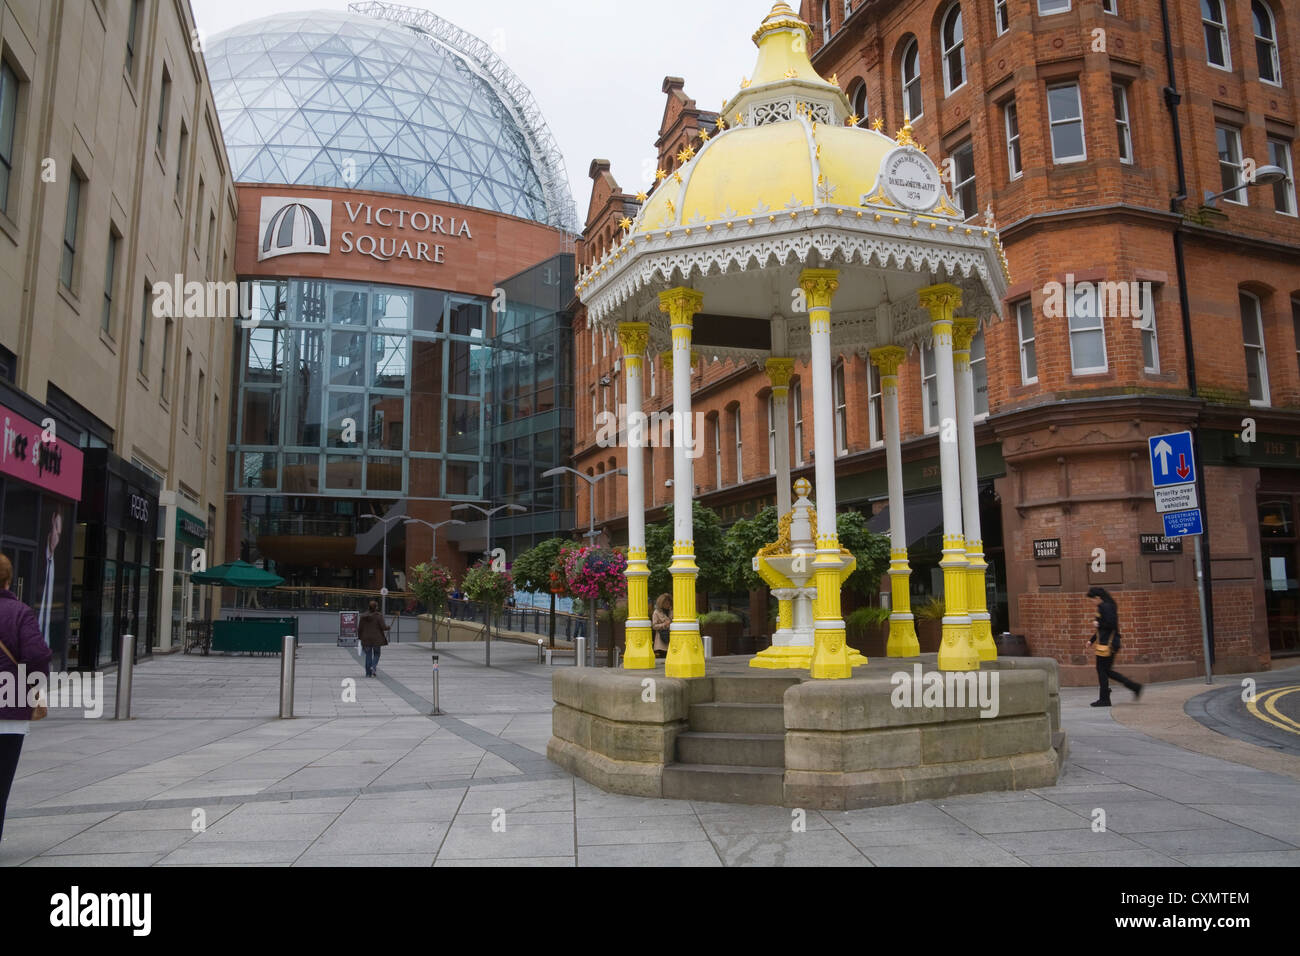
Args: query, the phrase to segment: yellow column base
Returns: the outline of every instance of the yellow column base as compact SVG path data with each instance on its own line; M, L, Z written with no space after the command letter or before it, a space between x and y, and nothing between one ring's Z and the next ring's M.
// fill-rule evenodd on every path
M913 619L903 619L899 620L891 618L886 650L886 657L910 657L919 656L920 652L919 641L916 633Z
M623 661L623 669L655 669L656 661L653 651L651 626L647 623L639 626L629 624L625 629L625 653Z
M815 641L810 669L810 676L816 679L841 679L851 677L852 672L845 630L818 629L815 633Z
M988 618L972 619L971 639L980 661L992 661L997 659L996 645L991 630L991 620Z
M979 669L979 657L972 640L970 623L960 623L948 624L942 625L942 641L939 649L937 666L940 671L966 671Z
M665 676L676 678L699 678L705 676L705 661L702 642L698 628L692 631L679 630L675 624L670 634L669 647L665 663Z
M788 669L811 670L815 649L806 645L792 646L774 646L765 649L754 656L749 663L750 667L769 669ZM847 647L848 661L851 668L868 664L868 659L853 647Z

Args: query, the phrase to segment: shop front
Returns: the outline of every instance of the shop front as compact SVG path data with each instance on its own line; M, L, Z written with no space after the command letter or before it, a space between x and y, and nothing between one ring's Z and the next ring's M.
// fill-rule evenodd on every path
M144 470L125 461L107 449L87 450L80 521L77 527L77 558L80 574L74 587L73 599L82 609L79 655L68 660L82 670L93 670L121 660L122 635L133 635L136 660L150 653L156 641L158 592L154 576L158 563L159 481Z
M0 394L0 423L4 427L0 444L0 549L13 563L12 592L36 612L42 635L53 652L52 666L61 668L75 648L80 622L71 587L73 572L73 547L71 531L77 520L78 503L82 496L83 453L77 446L78 433L69 425L64 428L49 410L10 388Z

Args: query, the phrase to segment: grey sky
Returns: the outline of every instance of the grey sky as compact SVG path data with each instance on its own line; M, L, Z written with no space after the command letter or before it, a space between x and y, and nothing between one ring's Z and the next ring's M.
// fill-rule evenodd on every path
M512 70L529 86L563 152L581 223L590 197L589 163L595 157L608 158L618 183L629 193L649 184L655 168L654 142L665 102L661 86L664 75L684 76L687 91L702 108L715 110L738 89L742 77L751 74L757 52L750 37L771 6L771 0L659 0L653 4L615 0L493 0L472 4L429 0L406 0L406 5L427 8L491 44ZM198 28L208 37L248 20L292 10L346 9L346 0L191 0Z

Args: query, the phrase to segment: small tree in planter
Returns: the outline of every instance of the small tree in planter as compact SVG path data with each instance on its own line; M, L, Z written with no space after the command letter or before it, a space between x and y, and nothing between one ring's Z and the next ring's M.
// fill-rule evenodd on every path
M628 593L625 574L627 563L626 556L619 550L584 546L569 550L565 555L565 577L570 592L583 600L590 610L602 603L608 606ZM588 613L594 620L594 614Z
M570 543L563 539L553 538L541 542L515 559L511 569L518 588L531 592L546 591L550 593L549 636L550 647L555 647L556 598L568 595L567 583L564 578L561 560L565 547Z
M487 662L490 667L490 647L493 616L498 618L506 602L514 594L514 583L510 571L493 571L489 563L481 560L467 571L462 582L462 589L470 600L483 604L487 609L487 641L486 652Z
M433 635L432 644L436 645L437 615L446 613L453 584L451 573L444 567L428 562L423 562L408 570L408 583L417 600L424 605L433 619Z

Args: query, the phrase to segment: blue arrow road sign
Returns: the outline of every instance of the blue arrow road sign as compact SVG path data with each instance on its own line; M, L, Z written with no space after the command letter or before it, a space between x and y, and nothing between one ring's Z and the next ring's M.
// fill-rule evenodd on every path
M1182 432L1153 436L1148 439L1153 483L1154 488L1193 482L1195 481L1195 465L1191 431Z
M1203 534L1202 515L1199 508L1185 511L1167 513L1163 515L1165 537L1177 537Z

